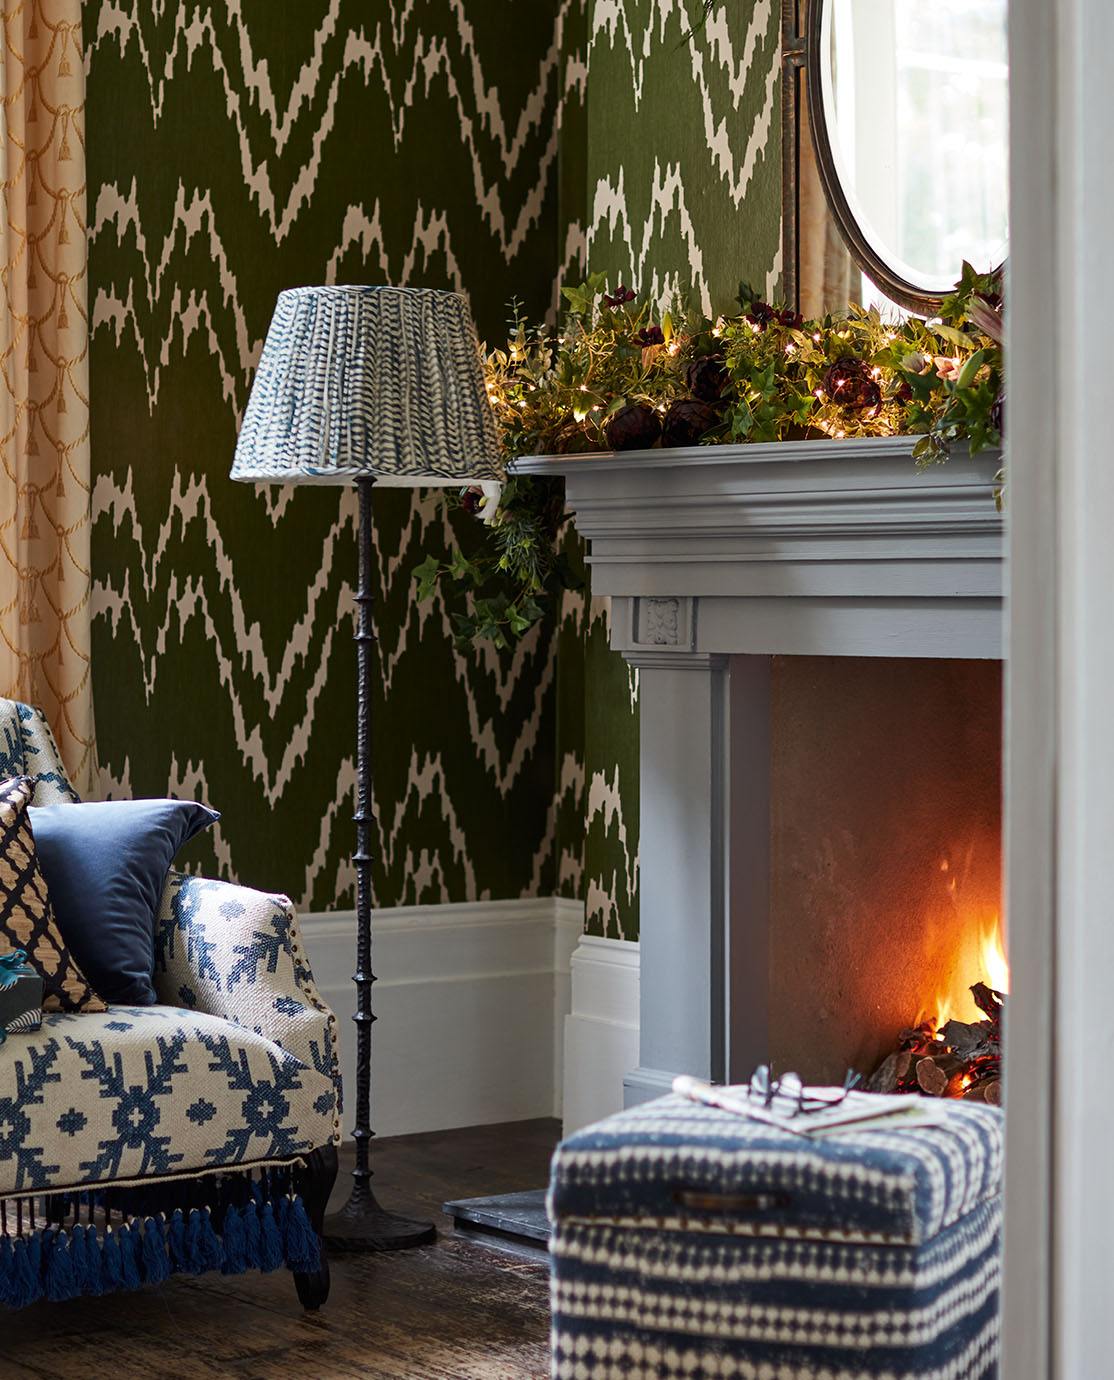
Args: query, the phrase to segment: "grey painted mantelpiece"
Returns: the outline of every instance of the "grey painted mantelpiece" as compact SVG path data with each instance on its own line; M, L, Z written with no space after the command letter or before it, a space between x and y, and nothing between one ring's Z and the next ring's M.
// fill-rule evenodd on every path
M978 658L1002 657L1003 523L993 498L1000 456L956 454L945 464L918 471L911 457L912 440L896 438L728 446L526 459L515 464L517 474L562 475L577 528L588 541L593 592L612 599L612 645L639 669L641 717L640 792L641 1065L625 1079L627 1103L662 1092L679 1071L716 1079L745 1077L767 1054L769 878L769 659L774 654Z

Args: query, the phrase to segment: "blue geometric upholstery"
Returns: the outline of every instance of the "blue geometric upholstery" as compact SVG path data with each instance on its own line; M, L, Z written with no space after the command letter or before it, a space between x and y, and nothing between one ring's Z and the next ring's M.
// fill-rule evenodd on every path
M332 1095L329 1104L316 1114L330 1118L324 1134L316 1127L317 1145L341 1140L341 1091L336 1017L319 996L302 945L296 911L288 898L222 882L172 872L163 895L157 927L155 985L160 1001L242 1025L271 1041L329 1082Z
M218 1017L162 1005L151 1007L112 1007L105 1013L46 1013L40 1030L12 1037L0 1053L0 1196L152 1178L252 1164L285 1162L330 1142L334 1131L335 1090L329 1073L317 1071L264 1036Z
M54 737L45 717L40 710L14 701L0 699L0 780L26 774L36 782L32 804L41 805L78 801L78 796L68 781Z
M162 898L155 936L155 983L160 1005L111 1007L104 1013L49 1014L38 1031L12 1034L0 1053L0 1302L18 1307L43 1296L58 1298L157 1281L175 1269L317 1268L317 1244L294 1186L309 1157L340 1141L340 1082L336 1020L314 986L293 906L286 897L172 872ZM35 780L34 804L76 801L45 718L38 710L0 698L0 778L26 774ZM165 1207L152 1217L129 1219L99 1239L94 1218L117 1196L163 1184ZM117 1268L118 1244L136 1248L135 1270Z
M939 1125L853 1132L807 1139L672 1095L632 1109L579 1132L557 1147L550 1193L554 1376L564 1380L685 1380L693 1376L806 1380L978 1380L998 1374L1002 1125L1000 1109L969 1103L941 1103Z

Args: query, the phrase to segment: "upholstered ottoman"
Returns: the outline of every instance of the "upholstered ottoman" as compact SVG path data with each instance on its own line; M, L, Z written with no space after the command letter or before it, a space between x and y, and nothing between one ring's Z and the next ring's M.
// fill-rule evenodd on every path
M934 1126L861 1130L812 1140L672 1095L609 1118L568 1138L554 1155L550 1193L552 1236L553 1376L563 1380L878 1380L976 1380L998 1374L1002 1122L1000 1109L965 1103L939 1104L943 1120Z

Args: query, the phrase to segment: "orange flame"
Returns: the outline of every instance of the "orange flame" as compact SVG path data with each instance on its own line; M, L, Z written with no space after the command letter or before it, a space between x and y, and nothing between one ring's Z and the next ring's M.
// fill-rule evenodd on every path
M1004 946L1000 918L996 915L992 924L984 931L981 941L981 957L985 980L990 987L1002 993L1009 993L1009 966Z
M995 990L1006 994L1009 990L1009 970L999 914L994 913L983 926L977 940L978 972L969 973L971 983L982 981ZM966 989L961 996L942 990L937 992L934 1005L929 1011L923 1011L918 1015L917 1024L929 1017L934 1020L936 1032L940 1032L950 1019L956 1018L966 1021L978 1021L984 1018Z

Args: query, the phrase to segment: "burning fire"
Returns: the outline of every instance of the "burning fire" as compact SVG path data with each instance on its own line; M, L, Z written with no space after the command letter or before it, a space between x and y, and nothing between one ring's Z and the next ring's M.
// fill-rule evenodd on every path
M1000 918L996 914L992 926L984 932L981 941L981 950L984 979L991 988L1004 994L1009 993L1009 966L1004 946Z
M1009 991L1009 968L1004 946L1001 922L998 914L994 914L981 926L977 939L978 968L964 976L975 977L993 990L1007 995ZM944 990L938 991L931 1009L925 1007L917 1014L916 1024L932 1019L938 1032L953 1018L969 1021L981 1019L979 1011L967 988L960 995Z
M972 907L973 897L969 894L968 875L969 859L959 858L956 867L946 855L940 859L939 867L950 923L967 936L955 958L954 980L948 989L938 989L933 1008L923 1008L917 1013L916 1023L931 1021L938 1032L952 1019L979 1021L982 1014L971 993L970 984L974 981L985 983L992 990L1007 995L1009 988L1009 972L999 911Z
M868 1081L867 1088L880 1092L917 1092L933 1096L961 1097L998 1104L1001 1097L1001 1016L1009 986L1009 971L999 914L995 910L979 925L970 927L974 932L956 959L957 979L978 978L962 997L946 990L937 994L934 1011L919 1013L914 1026L900 1033L898 1049L883 1062ZM949 876L945 884L954 903L956 899L955 880ZM949 872L946 860L941 866L941 873Z

